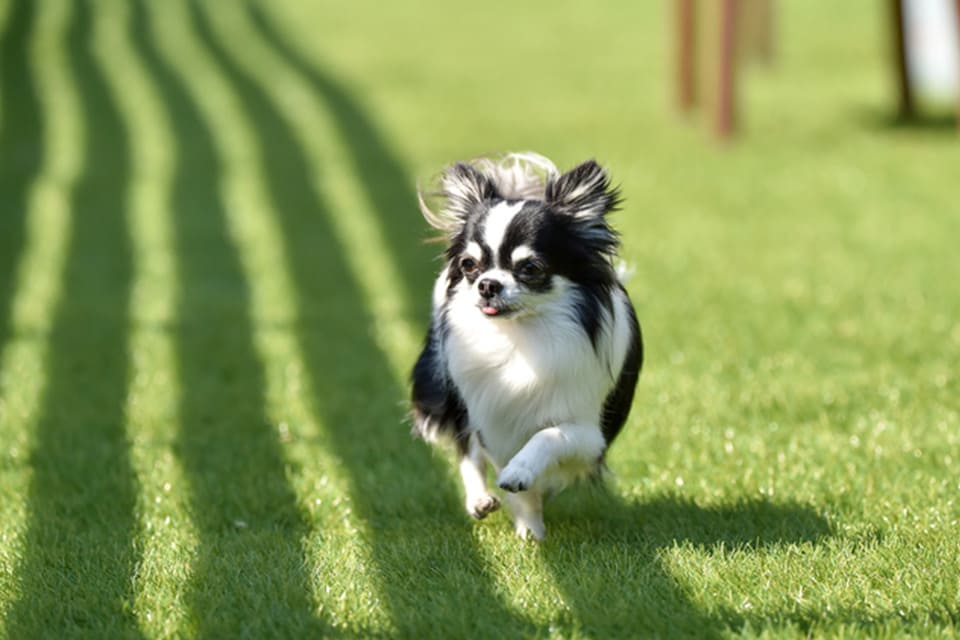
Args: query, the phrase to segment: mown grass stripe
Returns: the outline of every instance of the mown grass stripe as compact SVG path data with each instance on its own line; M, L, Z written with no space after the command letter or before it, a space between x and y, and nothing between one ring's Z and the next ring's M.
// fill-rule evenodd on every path
M180 280L176 348L182 392L176 448L188 476L191 513L199 534L199 545L192 565L187 600L191 627L197 634L221 637L280 635L299 637L326 633L326 624L313 614L316 608L309 595L308 564L301 545L310 532L286 475L287 464L277 431L270 423L265 405L266 365L255 343L249 275L235 235L233 216L247 210L236 200L237 166L253 168L239 176L256 181L256 152L243 146L244 124L229 118L237 108L220 88L217 74L196 42L192 24L181 3L166 3L161 7L149 5L150 30L144 55L170 110L178 139L185 142L177 149L173 182L174 242Z
M382 343L370 329L378 315L370 298L386 280L366 278L357 258L369 256L370 249L345 240L340 228L363 217L360 227L378 222L362 200L344 201L314 177L334 170L343 155L330 148L340 142L325 129L305 123L329 118L317 93L268 45L241 9L218 7L205 13L211 24L210 48L257 123L265 153L264 170L284 241L284 252L304 316L296 323L298 340L330 444L350 472L352 501L365 524L360 531L366 537L393 633L414 636L436 631L427 622L443 615L450 598L467 604L456 616L464 626L439 632L462 633L474 616L495 622L484 632L493 634L530 627L503 603L470 539L449 469L439 464L422 445L411 441L400 421L404 376L397 365L405 347L394 342L389 357ZM337 399L352 389L377 389L377 395L352 402ZM384 249L374 262L393 273L399 271ZM412 596L424 590L446 594L444 601ZM408 318L393 311L392 321L409 329ZM412 566L432 566L429 574L409 572ZM326 331L321 333L311 325L320 319ZM355 185L368 176L348 176ZM414 535L423 545L408 544Z
M232 32L244 34L259 54L250 57L250 64L272 58L283 69L260 73L261 81L302 141L314 166L319 190L326 190L331 201L330 216L345 254L353 257L352 270L364 284L368 296L383 297L384 287L397 294L403 305L371 304L377 327L396 327L390 334L377 333L378 342L389 356L398 386L405 394L408 374L423 329L438 247L423 243L425 226L414 205L413 183L375 117L335 73L294 44L296 35L282 31L282 21L262 3L252 2L250 14L254 26L233 24ZM489 630L494 634L533 628L522 604L528 591L556 601L561 597L552 578L521 549L513 549L509 516L501 514L490 519L493 528L473 527L469 565L483 567L483 576L477 587L496 594L505 610L504 627ZM518 592L513 585L515 575L504 560L504 553L525 566L526 588ZM362 261L373 253L387 277ZM450 490L457 493L458 480L450 478ZM489 594L481 596L482 602L491 602ZM457 517L459 506L447 515ZM261 50L256 38L262 39L265 49ZM480 606L477 616L487 617Z
M426 315L439 245L423 243L425 225L413 203L417 200L409 177L376 118L333 71L309 55L305 47L294 45L296 35L283 31L283 20L272 12L268 3L248 2L251 26L236 17L231 22L231 32L240 33L258 55L247 55L253 68L259 68L259 77L303 145L314 167L316 190L328 193L331 224L356 276L363 285L375 320L377 343L389 357L401 395L406 393L409 371L426 324ZM518 629L529 623L520 604L525 596L510 586L515 577L503 561L503 535L510 536L509 516L504 512L491 518L500 535L482 528L474 528L471 543L475 548L473 562L484 568L483 587L508 596L500 598ZM528 582L525 588L555 601L561 598L554 580L521 551L512 560L524 564ZM459 480L451 478L452 490L458 494ZM264 60L273 60L272 69L264 69ZM364 263L370 254L376 258L373 264ZM381 302L385 296L394 302Z
M36 80L29 70L29 42L33 33L34 7L30 2L11 2L0 36L0 194L4 194L0 203L0 353L6 343L10 332L12 303L17 283L18 268L25 241L28 200L33 181L43 164L43 124Z
M1 260L8 260L0 277L8 279L10 317L0 320L0 334L6 334L9 326L9 341L0 337L0 439L4 444L0 469L0 577L0 628L6 629L10 605L18 596L16 568L22 551L27 509L22 497L27 493L30 477L27 455L45 381L46 338L59 292L65 241L70 227L68 198L76 176L82 141L79 129L75 89L66 73L61 39L69 14L59 8L24 1L9 3L0 48L0 183L5 197L1 225L5 224ZM42 145L37 157L42 159L39 176L34 177L7 163L22 158L23 146ZM24 229L23 248L15 245L21 217ZM15 140L20 151L16 152L8 146Z
M171 19L167 35L178 44L169 48L171 60L176 56L177 69L194 104L195 115L177 117L178 123L203 120L192 126L208 128L201 139L214 148L222 175L218 185L229 239L237 247L239 267L249 285L249 311L254 321L254 346L264 367L267 419L276 429L276 436L286 441L282 453L289 464L323 470L319 480L299 487L301 507L312 512L315 523L324 524L333 517L339 526L350 525L350 505L342 499L343 489L338 463L321 448L298 446L300 439L316 439L318 430L312 397L303 393L300 381L305 371L300 353L289 337L294 322L298 319L298 302L282 267L284 261L271 214L273 205L262 191L263 169L259 140L253 136L253 126L216 67L208 61L205 52L189 35L189 18L181 15L179 20ZM314 529L302 532L305 548L322 551L304 559L309 571L314 600L326 616L336 602L361 602L370 596L363 589L364 581L358 580L350 586L351 592L330 592L330 574L346 563L357 575L365 575L362 546L350 543L335 549L324 544L324 536ZM178 5L168 10L175 18L181 13ZM193 140L193 135L180 135L181 139ZM173 93L168 87L164 92L168 97Z
M342 253L371 313L373 336L398 380L405 381L416 349L422 339L422 326L429 306L430 277L434 262L424 242L410 178L405 174L361 105L353 102L331 76L306 65L281 39L274 36L258 7L252 12L258 28L253 29L250 12L234 8L216 13L225 33L241 33L252 38L251 44L263 58L233 47L245 59L245 66L271 88L267 93L293 129L309 161L307 180L311 187L330 201L329 226L341 244L351 249Z
M133 575L138 558L135 542L136 481L131 468L125 430L124 405L127 383L126 338L130 280L130 246L124 216L123 197L128 181L129 152L117 113L89 50L90 16L89 6L78 2L66 40L81 101L84 126L89 133L80 175L71 199L73 220L63 276L62 296L57 305L46 363L48 379L31 447L32 478L27 496L29 513L21 560L17 570L20 593L8 616L8 629L12 637L35 637L83 632L101 636L137 637L137 624L131 613Z
M174 256L172 196L173 164L178 144L162 94L157 90L138 50L131 39L131 6L123 0L96 0L95 52L120 111L131 148L131 177L126 200L134 257L130 315L131 323L129 345L130 388L125 409L131 443L131 457L141 488L138 498L138 537L142 555L136 576L134 613L146 635L168 637L183 633L186 608L178 604L188 578L187 566L197 546L197 535L187 509L186 477L174 451L173 426L177 424L180 393L175 347L171 329L177 318L176 304L178 275Z
M290 71L309 87L322 104L325 116L316 123L300 120L298 130L315 133L304 142L309 146L327 136L337 144L320 148L311 148L311 152L330 156L329 164L337 169L335 174L354 187L343 195L344 202L363 202L356 225L346 225L341 231L344 241L353 240L352 246L369 247L382 251L391 273L379 276L385 280L374 284L374 298L383 297L383 288L389 288L398 299L389 306L372 303L371 308L378 312L387 311L390 319L397 311L408 326L393 333L418 345L429 310L429 292L440 265L437 259L441 247L425 242L435 239L421 218L417 205L413 179L386 130L373 115L370 107L353 92L338 73L312 58L305 49L293 43L298 41L293 33L285 32L270 3L259 0L247 0L251 16L262 38ZM387 350L401 352L410 346L406 341L400 343L384 340ZM337 181L322 174L326 191L336 193ZM405 360L399 367L405 381L410 364Z
M30 87L34 84L40 100L39 112L33 113L34 104L29 105L25 124L19 119L9 122L14 129L30 132L33 117L42 116L42 129L33 133L42 136L43 168L32 185L25 175L19 186L31 188L27 204L25 252L16 274L16 293L11 310L11 329L18 338L41 337L49 330L52 316L50 311L60 289L64 247L71 223L69 196L81 169L85 133L79 111L77 91L68 66L62 40L68 13L63 7L51 7L42 3L32 3L37 12L37 24L30 37L29 54L30 76L8 94L12 101L30 100Z

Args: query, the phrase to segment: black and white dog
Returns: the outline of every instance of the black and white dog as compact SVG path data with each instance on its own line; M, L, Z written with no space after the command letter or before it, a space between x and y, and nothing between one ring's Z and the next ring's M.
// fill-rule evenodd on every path
M547 158L527 153L457 163L447 168L439 180L440 206L434 210L420 198L426 221L449 236L444 265L434 287L432 320L423 351L413 370L412 409L415 433L432 442L448 435L457 447L468 512L479 520L500 507L499 499L486 488L486 460L495 466L519 535L545 538L541 500L579 478L594 475L602 469L605 451L621 429L629 412L642 362L641 334L635 313L613 261L619 242L605 215L617 208L619 197L601 166L590 160L561 175Z

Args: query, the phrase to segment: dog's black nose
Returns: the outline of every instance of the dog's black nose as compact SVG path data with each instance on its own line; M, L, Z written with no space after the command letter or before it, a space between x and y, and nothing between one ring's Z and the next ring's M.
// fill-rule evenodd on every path
M503 284L496 280L486 278L478 281L478 291L481 296L488 299L493 297L500 293L503 288Z

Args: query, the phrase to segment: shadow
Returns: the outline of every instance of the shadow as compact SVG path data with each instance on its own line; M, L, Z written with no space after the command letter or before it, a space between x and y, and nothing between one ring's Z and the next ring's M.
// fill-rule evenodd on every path
M816 543L833 534L827 522L810 507L794 503L776 503L764 500L747 500L728 505L701 507L688 500L666 496L643 502L627 502L602 489L593 488L573 492L566 501L562 495L551 507L550 539L540 550L571 610L569 624L585 637L662 637L719 638L742 628L750 618L737 611L704 612L695 605L692 597L663 564L661 553L677 545L690 545L709 552L739 550L759 553L797 544Z
M179 312L175 338L181 396L175 450L183 464L189 485L191 519L197 528L198 544L186 597L191 625L199 637L306 637L331 636L331 628L315 616L302 544L310 531L285 475L285 463L276 432L268 422L264 408L265 375L254 346L248 286L227 229L227 216L219 192L223 168L210 132L174 65L166 61L148 26L143 2L134 3L134 40L165 102L176 136L172 190L174 241L179 288L176 306Z
M498 637L530 636L534 629L505 606L472 542L471 527L448 469L421 444L413 442L402 420L402 402L406 394L394 378L386 359L371 335L373 320L355 278L329 221L330 216L350 214L333 210L315 190L311 164L292 129L274 107L269 95L233 60L196 2L192 3L199 30L222 71L245 104L251 121L256 123L268 193L273 202L284 245L285 267L294 284L300 313L295 336L307 369L308 388L334 454L344 463L350 485L350 503L354 513L362 519L381 600L397 637L455 637L480 633ZM447 629L437 623L457 618L458 627ZM366 173L359 174L365 180L374 180Z
M12 304L17 284L17 272L25 238L25 225L30 189L43 164L44 125L41 119L42 110L37 92L36 83L29 69L29 41L33 25L34 3L30 0L15 0L9 9L5 27L0 37L0 195L0 298L0 356L12 331Z
M956 134L958 130L957 117L955 113L950 111L917 115L913 117L907 117L892 111L873 108L862 108L856 116L863 126L872 130L888 132L905 131Z
M360 178L367 197L372 206L392 255L392 261L402 272L398 282L405 287L404 298L414 302L414 311L407 320L426 329L429 316L430 293L440 265L437 259L442 250L440 245L425 243L434 236L422 218L418 208L416 191L412 187L414 182L366 109L341 81L318 65L311 63L284 38L259 4L251 4L251 15L265 41L303 78L307 81L327 106L346 144L354 175Z
M72 222L63 274L62 296L55 309L46 364L47 381L30 456L32 475L27 498L29 510L22 561L17 570L19 594L6 623L10 638L65 637L84 634L93 637L137 637L139 633L133 611L133 578L140 554L135 542L137 481L131 466L125 426L125 403L128 375L126 345L132 265L124 203L129 180L130 153L119 114L90 51L91 20L87 3L76 3L68 34L69 54L81 101L86 142L83 169L72 198Z

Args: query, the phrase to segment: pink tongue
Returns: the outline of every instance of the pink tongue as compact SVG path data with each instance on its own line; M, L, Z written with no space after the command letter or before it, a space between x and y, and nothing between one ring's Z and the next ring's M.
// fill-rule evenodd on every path
M499 310L494 307L490 306L485 306L481 308L482 312L487 315L494 315L498 314Z

